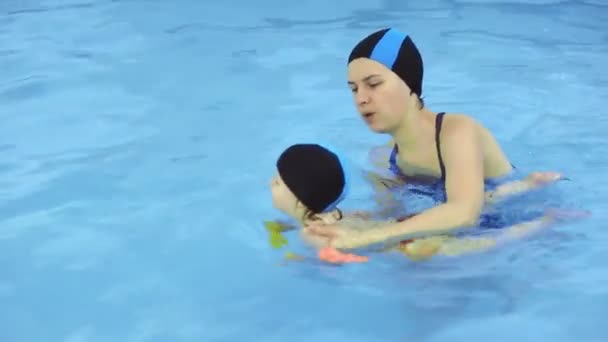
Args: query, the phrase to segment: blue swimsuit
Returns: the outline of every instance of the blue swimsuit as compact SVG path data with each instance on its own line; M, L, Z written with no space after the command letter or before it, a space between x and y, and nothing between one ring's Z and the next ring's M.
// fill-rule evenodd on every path
M397 164L398 146L395 144L389 158L389 170L395 175L406 182L407 190L413 193L432 198L436 202L445 202L447 199L447 193L445 187L446 170L444 165L440 148L440 135L444 114L446 113L442 112L436 115L435 128L435 140L438 157L441 173L441 177L438 179L434 177L418 177L406 176L401 170ZM480 217L480 227L495 228L504 226L504 220L498 214L485 214ZM504 181L498 179L484 179L485 190L493 189Z

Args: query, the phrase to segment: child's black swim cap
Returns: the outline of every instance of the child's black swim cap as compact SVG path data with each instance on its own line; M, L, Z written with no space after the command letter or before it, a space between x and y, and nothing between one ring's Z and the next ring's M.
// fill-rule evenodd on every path
M286 185L303 204L314 213L326 212L334 209L337 204L342 201L346 194L347 184L347 175L343 165L338 155L317 144L295 144L286 149L279 157L277 163L278 172Z
M410 89L420 97L422 93L423 69L423 63L422 58L417 48L411 38L407 35L395 29L389 28L374 32L363 39L354 47L349 56L348 63L358 58L368 58L378 62L384 65L396 74L407 84Z

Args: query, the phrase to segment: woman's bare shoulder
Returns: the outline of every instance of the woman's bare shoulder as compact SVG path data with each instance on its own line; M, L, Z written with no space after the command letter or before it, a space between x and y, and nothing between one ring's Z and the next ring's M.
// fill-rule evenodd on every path
M466 131L472 131L477 132L480 136L484 136L488 135L492 136L492 132L481 122L472 116L468 114L464 113L448 113L444 118L442 128L442 132L454 133Z

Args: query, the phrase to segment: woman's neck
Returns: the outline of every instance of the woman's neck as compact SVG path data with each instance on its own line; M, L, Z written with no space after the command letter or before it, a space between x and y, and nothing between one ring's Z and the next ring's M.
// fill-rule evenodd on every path
M421 110L416 109L410 111L403 120L400 125L392 134L394 140L398 146L400 151L414 150L420 148L420 145L424 145L428 144L429 137L434 136L434 123L435 113L434 113L424 108Z

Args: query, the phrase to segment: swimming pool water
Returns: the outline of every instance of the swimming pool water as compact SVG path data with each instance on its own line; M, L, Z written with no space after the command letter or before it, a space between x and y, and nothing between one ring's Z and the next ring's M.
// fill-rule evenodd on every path
M233 1L147 1L5 0L0 3L0 249L0 340L5 342L194 341L515 341L607 341L603 315L608 312L606 207L605 174L608 169L605 110L608 96L608 7L604 1L344 1L326 2ZM419 263L388 256L376 256L370 264L336 267L302 264L279 265L283 254L270 248L261 222L278 216L271 208L267 186L277 154L290 142L324 140L344 149L355 160L363 164L368 148L386 139L369 132L355 112L345 81L345 61L352 44L370 32L390 25L411 33L425 58L425 98L432 110L469 113L492 129L520 170L560 170L572 179L546 192L551 202L592 211L592 218L559 226L536 237L481 255ZM350 203L363 204L364 196Z

